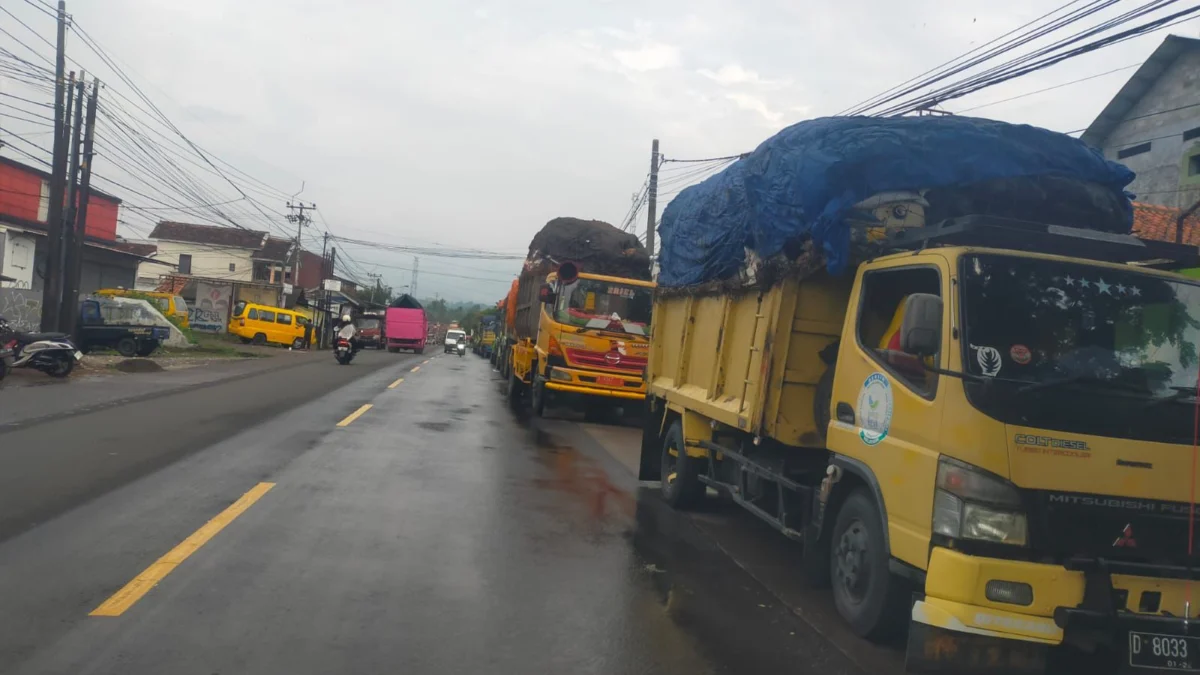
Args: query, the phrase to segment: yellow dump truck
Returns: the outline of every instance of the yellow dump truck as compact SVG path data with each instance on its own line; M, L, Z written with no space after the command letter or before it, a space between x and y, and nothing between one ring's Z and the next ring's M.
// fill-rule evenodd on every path
M662 498L677 508L691 508L713 488L804 545L802 570L811 582L831 584L837 611L863 637L878 637L908 626L907 668L913 672L977 673L1062 672L1047 665L1066 655L1126 672L1200 672L1200 597L1188 605L1200 568L1190 548L1195 480L1200 288L1197 281L1159 268L1190 266L1196 248L1141 240L1130 235L987 216L966 216L918 227L868 232L869 255L853 257L842 275L830 274L817 245L775 260L772 270L672 288L658 281L639 478L660 481ZM664 236L663 269L679 244ZM932 206L914 196L913 209Z
M581 409L590 416L601 416L619 406L632 403L640 411L645 393L644 373L649 346L653 283L649 279L649 259L636 237L599 221L560 218L550 221L534 240L517 288L514 332L517 342L511 347L509 396L516 402L527 394L535 414L542 415L549 400Z

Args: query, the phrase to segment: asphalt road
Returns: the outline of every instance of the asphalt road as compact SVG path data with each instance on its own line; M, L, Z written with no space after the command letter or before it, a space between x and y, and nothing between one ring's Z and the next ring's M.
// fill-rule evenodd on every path
M0 390L0 476L0 540L10 536L125 483L265 421L380 368L418 360L416 356L364 350L348 368L338 365L329 353L286 353L274 358L225 364L182 372L81 380L49 381L46 386Z
M866 646L797 608L788 581L771 580L791 555L772 532L749 529L719 510L692 516L671 511L629 471L629 430L521 417L508 408L486 363L474 357L366 355L346 369L316 363L0 432L0 507L8 533L0 553L0 673L450 673L895 673L896 651ZM20 475L12 478L7 463L20 462Z

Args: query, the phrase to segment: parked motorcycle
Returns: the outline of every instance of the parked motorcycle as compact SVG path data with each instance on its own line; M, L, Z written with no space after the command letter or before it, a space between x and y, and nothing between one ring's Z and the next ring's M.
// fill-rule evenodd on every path
M338 363L342 365L348 365L354 357L354 351L349 340L342 338L338 338L335 345L334 352L335 357Z
M65 378L71 373L82 354L64 333L27 333L13 330L8 322L0 316L0 349L8 350L12 354L6 361L8 368L32 368L57 378Z
M466 351L466 346L463 341L459 341L456 346L456 350L457 354L461 357L465 355Z

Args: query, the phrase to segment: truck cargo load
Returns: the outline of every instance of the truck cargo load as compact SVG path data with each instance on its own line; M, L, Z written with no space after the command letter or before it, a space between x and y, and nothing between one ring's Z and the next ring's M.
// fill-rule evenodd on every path
M833 117L796 123L767 140L748 156L701 183L683 190L665 209L660 227L659 287L689 286L734 277L749 265L783 254L794 260L806 247L822 258L831 273L840 274L851 263L852 233L862 234L890 193L898 207L925 212L915 222L905 216L903 226L931 224L952 217L979 213L1115 233L1129 233L1132 225L1132 205L1123 190L1135 176L1127 167L1108 160L1078 139L1036 127L968 117L919 117L897 118ZM863 202L884 195L875 205Z

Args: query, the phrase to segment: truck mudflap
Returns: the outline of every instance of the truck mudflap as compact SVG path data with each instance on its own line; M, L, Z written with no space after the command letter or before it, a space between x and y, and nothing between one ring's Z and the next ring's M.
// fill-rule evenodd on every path
M1046 673L1050 646L1045 644L949 630L915 621L909 627L905 664L907 672L941 675L1040 675Z

